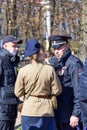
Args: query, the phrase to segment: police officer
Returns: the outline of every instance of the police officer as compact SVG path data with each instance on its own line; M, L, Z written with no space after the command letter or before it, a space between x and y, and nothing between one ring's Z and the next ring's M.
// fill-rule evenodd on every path
M17 105L19 101L15 95L14 94L14 86L17 74L17 66L19 62L19 57L17 55L18 49L17 45L22 43L22 40L16 38L16 37L12 35L9 35L5 36L0 45L1 48L0 53L0 130L14 130L14 127L17 114Z
M63 91L62 92L57 98L58 103L58 107L56 111L55 109L55 116L56 122L58 129L59 130L76 130L76 128L79 124L80 111L78 97L78 80L82 71L83 64L82 63L78 58L71 54L70 45L69 47L68 41L72 38L65 36L61 36L53 35L55 36L51 36L49 39L54 49L55 56L50 59L49 61L51 65L53 65L61 82Z
M87 130L87 58L86 58L83 69L83 73L81 75L79 83L79 89L80 101L80 105L82 117L83 126L83 130Z

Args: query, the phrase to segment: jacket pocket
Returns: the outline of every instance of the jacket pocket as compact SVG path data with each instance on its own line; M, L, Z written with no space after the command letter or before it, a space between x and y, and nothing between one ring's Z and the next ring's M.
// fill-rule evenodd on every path
M15 83L15 75L13 70L6 70L5 73L5 86L7 86L11 85Z
M12 87L1 87L0 90L1 95L0 93L1 96L2 102L4 104L17 104L17 99L14 93L14 88Z

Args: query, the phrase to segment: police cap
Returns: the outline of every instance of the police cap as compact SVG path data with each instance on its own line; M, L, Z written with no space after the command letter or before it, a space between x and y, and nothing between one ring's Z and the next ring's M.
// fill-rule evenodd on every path
M52 48L59 48L63 45L68 43L68 40L72 38L68 36L57 35L53 35L49 37L50 43L51 41Z
M18 44L22 44L23 40L17 38L13 35L8 35L4 37L2 41L2 45L3 44L10 42L17 43Z

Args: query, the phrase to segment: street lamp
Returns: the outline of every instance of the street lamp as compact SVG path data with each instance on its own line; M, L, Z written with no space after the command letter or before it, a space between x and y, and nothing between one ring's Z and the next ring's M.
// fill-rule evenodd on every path
M44 17L44 26L46 39L46 49L49 50L49 39L48 41L51 31L51 18L50 5L50 1L48 0L47 1L43 1L39 3L43 6L44 10L45 8Z

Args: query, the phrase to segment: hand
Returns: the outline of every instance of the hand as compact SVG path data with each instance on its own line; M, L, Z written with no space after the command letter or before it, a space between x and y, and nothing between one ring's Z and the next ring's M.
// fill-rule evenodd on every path
M18 106L18 111L21 112L22 111L23 103L20 103Z
M77 126L78 126L79 120L79 118L75 116L71 116L70 119L70 126L73 128Z

